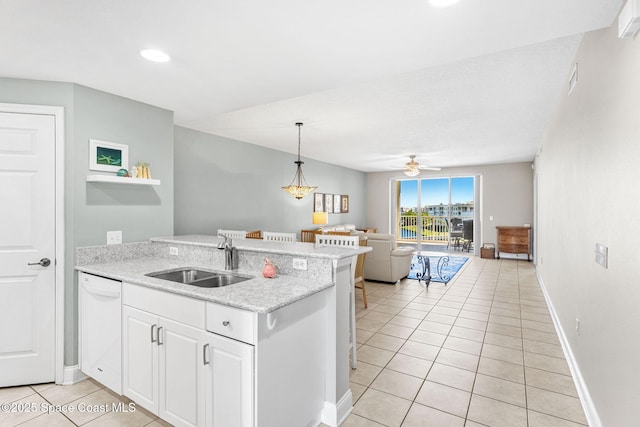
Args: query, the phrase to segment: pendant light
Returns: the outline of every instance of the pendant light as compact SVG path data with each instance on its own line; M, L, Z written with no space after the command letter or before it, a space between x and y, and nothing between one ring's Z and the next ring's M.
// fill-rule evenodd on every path
M306 195L313 191L318 187L314 186L309 186L306 181L302 172L301 166L304 162L300 161L300 129L303 124L299 122L294 125L298 126L298 152L297 161L294 162L297 166L296 172L292 181L290 185L281 188L293 196L297 199L301 199Z

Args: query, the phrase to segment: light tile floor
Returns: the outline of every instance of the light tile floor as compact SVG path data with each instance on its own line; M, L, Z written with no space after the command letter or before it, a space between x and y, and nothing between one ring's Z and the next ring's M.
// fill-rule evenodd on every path
M69 386L57 386L53 384L44 384L28 386L0 388L0 403L9 404L12 411L0 410L0 427L20 426L39 427L65 427L69 426L112 427L126 426L131 427L140 427L144 426L157 427L170 425L144 409L134 404L128 399L112 392L93 380L89 379Z
M537 427L584 426L587 422L566 361L531 262L515 260L488 260L471 256L463 268L448 285L432 282L428 288L414 280L406 279L394 285L366 282L369 309L364 309L360 291L356 291L358 363L350 378L355 408L342 426L422 426L510 426Z
M428 289L414 280L406 279L395 285L366 282L369 309L363 309L361 291L357 291L357 326L358 364L350 378L355 408L342 426L468 427L485 426L573 427L587 424L578 396L531 263L512 260L488 260L472 257L448 285L432 282ZM0 403L15 403L14 407L37 409L31 412L0 413L0 427L11 426L164 426L169 425L138 406L131 412L111 411L112 403L127 405L130 401L109 391L91 379L69 386L48 384L0 389ZM57 411L51 406L70 404L73 410Z

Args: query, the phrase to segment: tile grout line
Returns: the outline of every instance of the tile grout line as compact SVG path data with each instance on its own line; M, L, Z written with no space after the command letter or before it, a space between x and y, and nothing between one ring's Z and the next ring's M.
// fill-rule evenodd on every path
M444 347L446 340L450 335L451 329L455 326L455 321L451 324L445 339L439 349L429 369L425 375L424 380L421 377L422 383L415 395L411 401L411 404L408 411L404 416L401 425L405 420L409 413L411 407L416 403L416 399L420 392L420 391L426 382L429 374L433 368L433 366L436 362L438 356ZM457 279L463 276L462 275L463 271L460 271L461 275L452 282L447 282L449 283L444 284L446 290L441 294L433 305L433 306L422 319L420 323L422 323L426 318L438 304L442 301L444 296L446 296L448 292L452 289L454 284L457 283ZM366 386L365 392L363 392L358 400L362 397L371 386L380 375L387 367L391 360L398 354L400 349L399 349L394 352L394 356L388 361L378 374L374 377L369 386ZM458 315L455 316L456 320L459 318L459 314L462 309L468 300L471 293L476 284L481 272L479 272L477 277L475 279L472 287L465 298L465 302L462 305L460 309L458 309ZM403 308L404 308L420 296L424 294L428 291L428 286L425 285L425 289L424 289L418 294L411 299ZM438 408L432 408L438 411L449 414L456 417L461 418L457 415L443 410ZM413 333L407 337L409 338L404 339L405 343L407 342ZM390 393L387 393L393 396L404 399L400 396L395 395ZM480 271L483 270L487 262L485 261ZM467 263L462 270L466 269L467 265L471 265ZM419 325L414 328L414 332L418 329ZM378 334L381 326L374 334ZM476 367L475 375L477 376L477 365ZM390 324L388 320L385 325ZM486 337L486 326L484 333ZM468 413L469 405L467 408L467 415ZM441 384L450 387L452 387L445 384ZM468 419L465 415L465 421ZM374 388L373 388L373 390L380 391ZM462 353L468 354L470 353L463 352ZM390 300L390 297L385 298ZM398 315L400 314L395 314L394 317ZM366 342L361 345L366 345ZM433 321L437 323L441 322ZM378 421L372 420L370 420L376 422ZM472 390L470 393L473 394ZM455 386L451 388L456 388ZM404 400L409 400L408 398ZM397 371L391 370L395 372ZM367 419L369 418L363 417ZM483 342L484 344L484 337ZM474 382L475 384L475 377ZM451 286L448 285L451 284ZM477 357L480 358L480 356Z

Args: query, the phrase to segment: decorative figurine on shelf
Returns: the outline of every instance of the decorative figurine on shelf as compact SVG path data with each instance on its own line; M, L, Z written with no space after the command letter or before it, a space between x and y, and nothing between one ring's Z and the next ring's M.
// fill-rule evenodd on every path
M135 166L131 169L130 176L130 177L135 178L139 177L138 176L138 170L137 166Z
M149 168L150 164L145 162L140 162L136 164L137 172L137 176L138 178L151 179L151 175L150 170Z
M262 273L265 278L274 278L276 275L276 268L268 258L264 258L265 265L262 272Z
M127 170L123 168L122 168L117 171L117 176L122 177L129 177L129 174Z

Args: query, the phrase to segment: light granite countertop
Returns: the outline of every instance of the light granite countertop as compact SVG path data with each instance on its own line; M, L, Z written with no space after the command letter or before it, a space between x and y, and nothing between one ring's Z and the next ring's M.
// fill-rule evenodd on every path
M268 313L335 285L331 283L324 283L312 280L279 275L271 279L263 278L260 272L235 270L234 273L255 277L249 280L220 288L204 288L145 276L149 273L186 267L190 267L208 271L220 271L186 261L180 261L164 258L154 258L150 257L123 261L109 262L77 266L76 269L84 272L182 295L260 313Z
M371 251L373 249L367 246L353 248L349 248L333 246L328 246L316 248L314 244L302 242L277 242L265 241L261 239L233 239L233 245L239 250L262 252L283 255L288 255L301 256L309 258L339 259ZM182 236L158 237L149 239L153 242L158 242L198 246L205 247L217 247L219 243L223 241L221 237L205 235L186 235Z
M151 238L147 244L129 244L122 254L111 247L92 247L88 248L92 254L99 254L88 262L80 262L76 270L203 300L226 305L259 313L269 313L335 285L332 281L326 279L331 273L321 275L317 278L310 277L304 278L287 275L279 275L271 279L264 278L260 271L239 269L232 272L254 278L220 288L206 288L149 277L145 274L187 267L201 270L225 272L211 268L213 266L197 258L171 258L149 249L149 244L159 243L194 246L210 249L216 248L223 239L217 236L193 235ZM233 244L239 251L269 255L298 256L306 258L324 259L335 261L371 251L370 247L345 248L341 247L324 247L316 248L312 243L301 243L267 242L257 239L233 240ZM112 250L116 252L108 254Z

